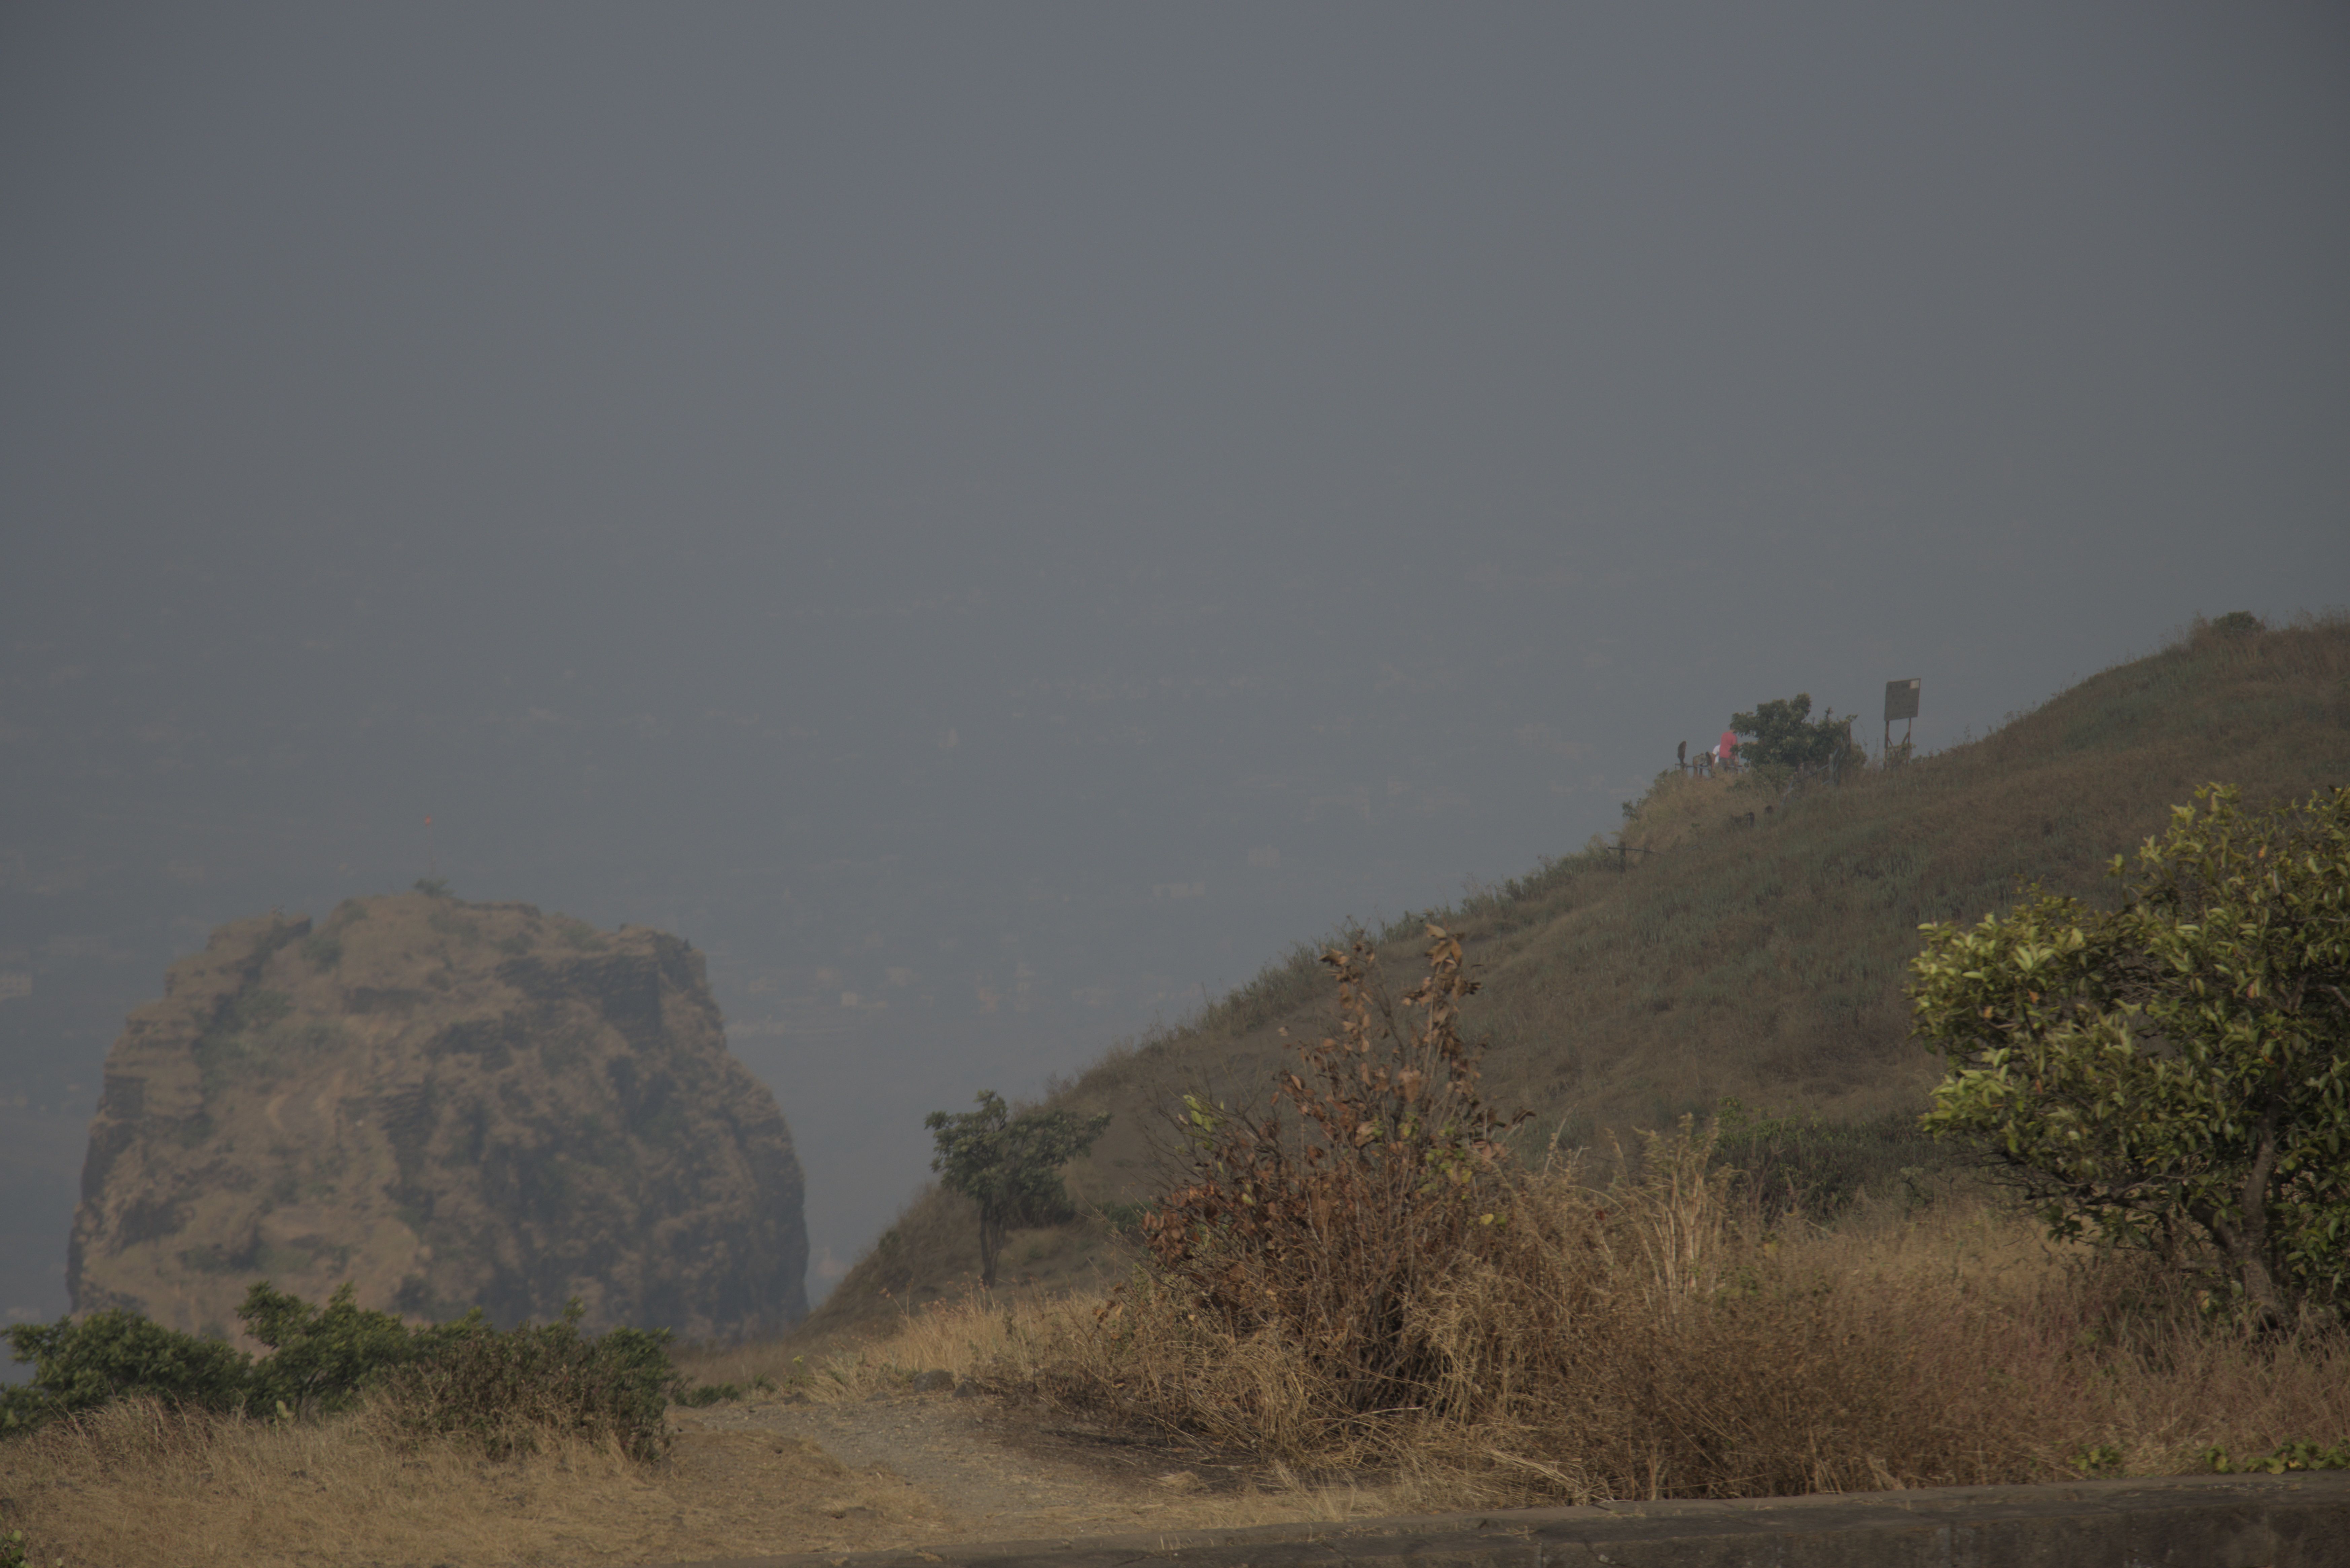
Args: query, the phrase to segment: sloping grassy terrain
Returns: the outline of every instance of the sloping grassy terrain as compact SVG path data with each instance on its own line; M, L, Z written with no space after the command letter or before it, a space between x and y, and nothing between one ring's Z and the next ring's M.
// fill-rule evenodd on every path
M2027 881L2096 898L2110 894L2105 867L2152 834L2202 783L2232 782L2253 806L2350 778L2350 624L2335 618L2282 629L2226 633L2208 627L2158 654L2098 674L1976 742L1900 766L1788 794L1754 778L1660 779L1620 837L1646 853L1622 857L1596 844L1431 919L1463 935L1486 991L1471 1004L1470 1031L1490 1041L1486 1082L1495 1103L1533 1108L1538 1136L1586 1144L1737 1098L1749 1106L1854 1121L1920 1107L1935 1062L1910 1041L1901 988L1921 921L1975 919L2012 902ZM1055 1102L1115 1116L1091 1158L1069 1168L1068 1187L1080 1204L1109 1209L1149 1193L1170 1109L1192 1091L1240 1106L1261 1105L1291 1035L1326 1031L1332 994L1306 945L1184 1028L1107 1055ZM977 1272L976 1231L964 1200L934 1190L920 1198L802 1328L804 1337L851 1330L960 1290ZM1096 1219L1012 1238L1002 1282L1055 1289L1119 1270L1108 1226ZM1380 932L1382 962L1398 991L1418 975L1418 917Z

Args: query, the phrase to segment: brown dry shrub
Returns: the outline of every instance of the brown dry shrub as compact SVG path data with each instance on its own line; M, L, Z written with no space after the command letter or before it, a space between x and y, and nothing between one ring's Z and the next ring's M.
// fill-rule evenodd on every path
M2213 1446L2240 1457L2350 1434L2350 1338L2322 1328L2267 1343L2213 1328L2173 1282L2132 1260L2049 1247L2027 1222L1964 1200L1928 1216L1860 1215L1841 1231L1769 1231L1752 1207L1725 1203L1722 1173L1707 1170L1708 1136L1687 1127L1649 1143L1642 1172L1597 1186L1566 1165L1522 1180L1504 1244L1471 1260L1413 1307L1415 1332L1435 1368L1410 1397L1364 1409L1327 1374L1330 1359L1268 1324L1236 1333L1165 1282L1139 1278L1097 1314L1066 1313L1004 1369L1050 1404L1314 1472L1372 1469L1409 1480L1430 1504L1492 1505L1631 1498L1748 1496L2201 1471Z
M1188 1173L1142 1219L1143 1238L1161 1279L1201 1314L1239 1340L1265 1330L1296 1341L1316 1383L1340 1389L1346 1407L1360 1413L1409 1397L1438 1371L1440 1356L1416 1311L1470 1261L1492 1253L1508 1217L1509 1189L1500 1139L1520 1122L1488 1106L1479 1091L1478 1051L1459 1033L1459 1007L1479 986L1464 973L1460 940L1433 924L1427 926L1429 975L1391 1001L1375 975L1376 950L1366 939L1323 955L1339 990L1338 1033L1296 1048L1297 1066L1277 1081L1274 1103L1260 1119L1185 1096Z
M2045 1347L2007 1313L1950 1281L1878 1279L1863 1285L1822 1269L1725 1205L1721 1173L1708 1170L1711 1137L1688 1127L1648 1142L1642 1174L1595 1188L1568 1163L1511 1183L1509 1217L1406 1304L1403 1339L1417 1350L1418 1380L1374 1406L1337 1369L1350 1360L1266 1320L1237 1326L1165 1278L1136 1280L1090 1324L1075 1323L1036 1367L1033 1384L1050 1400L1308 1469L1371 1469L1409 1475L1432 1495L1486 1504L1633 1497L1721 1497L2022 1480L2058 1467L2070 1414L2023 1395Z

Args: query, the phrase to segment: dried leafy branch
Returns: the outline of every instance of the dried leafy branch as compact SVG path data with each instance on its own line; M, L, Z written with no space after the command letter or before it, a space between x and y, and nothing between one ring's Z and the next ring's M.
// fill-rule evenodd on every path
M1338 984L1339 1031L1298 1051L1262 1118L1239 1115L1187 1095L1183 1124L1189 1171L1143 1220L1144 1239L1164 1278L1228 1331L1243 1334L1270 1328L1295 1337L1317 1370L1344 1388L1348 1407L1365 1412L1415 1399L1439 1370L1416 1305L1479 1254L1510 1220L1511 1196L1500 1139L1527 1114L1506 1116L1485 1103L1479 1089L1479 1050L1461 1034L1461 1006L1479 987L1465 972L1459 938L1429 925L1428 976L1395 1000L1378 985L1375 950L1364 940L1322 956Z

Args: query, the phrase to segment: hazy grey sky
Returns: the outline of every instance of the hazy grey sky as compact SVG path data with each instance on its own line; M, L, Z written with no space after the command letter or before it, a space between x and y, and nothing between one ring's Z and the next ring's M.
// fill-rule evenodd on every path
M434 856L458 892L667 926L705 947L739 1054L777 1090L808 1168L813 1241L845 1262L924 1175L923 1111L1035 1087L1341 919L1431 904L1583 842L1673 753L1761 699L1794 692L1873 714L1887 679L1924 678L1920 741L1939 745L2160 639L2196 610L2287 614L2350 598L2350 14L2334 5L2033 4L1997 5L11 5L0 13L0 1167L19 1216L0 1237L0 1313L55 1314L79 1134L120 1017L216 919L407 886Z

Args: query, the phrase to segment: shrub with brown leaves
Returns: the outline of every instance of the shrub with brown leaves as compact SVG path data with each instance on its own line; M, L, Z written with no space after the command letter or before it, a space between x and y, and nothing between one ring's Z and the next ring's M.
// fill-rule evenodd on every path
M1322 956L1339 986L1339 1033L1298 1049L1298 1069L1285 1074L1261 1120L1185 1096L1189 1173L1143 1220L1144 1240L1166 1282L1228 1332L1243 1335L1265 1328L1293 1338L1318 1378L1339 1389L1347 1407L1362 1412L1419 1397L1439 1365L1417 1309L1444 1281L1487 1251L1512 1220L1500 1137L1524 1118L1500 1114L1480 1096L1478 1050L1460 1034L1460 1004L1479 987L1465 972L1458 937L1430 924L1429 975L1396 1000L1378 984L1375 950L1366 940Z

